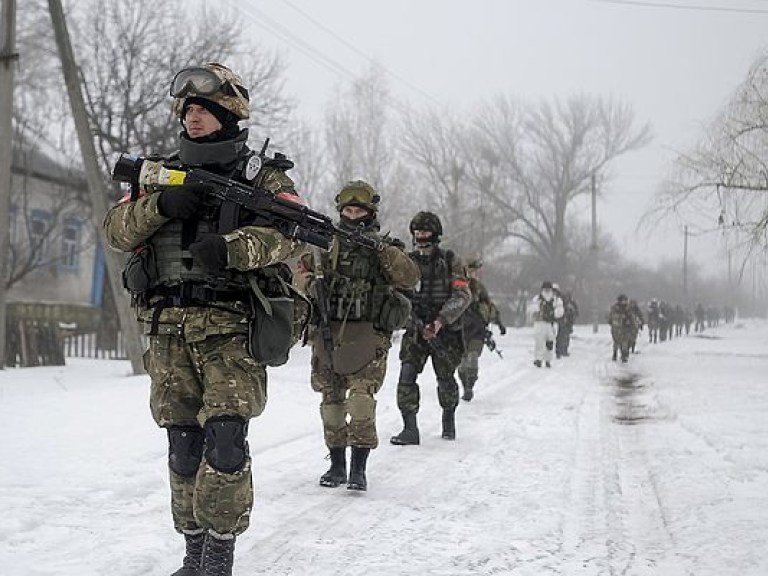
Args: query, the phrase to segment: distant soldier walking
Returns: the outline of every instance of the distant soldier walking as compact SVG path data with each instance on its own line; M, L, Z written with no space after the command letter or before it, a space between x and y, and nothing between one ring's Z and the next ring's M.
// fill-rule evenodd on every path
M479 374L478 362L486 341L490 334L488 326L492 322L497 325L501 335L506 334L506 327L501 321L498 308L491 300L487 290L479 278L483 262L479 259L473 259L468 262L466 268L472 298L471 303L462 316L462 325L465 351L458 369L458 374L463 386L462 400L471 401L474 396L474 387Z
M462 262L452 251L440 249L439 244L443 230L439 217L431 212L421 211L414 216L409 226L416 248L409 254L420 269L421 279L419 288L412 294L413 314L402 340L400 351L401 368L397 391L397 403L402 415L404 429L390 440L393 445L415 445L421 443L417 420L420 403L420 392L417 379L430 357L437 379L437 391L439 403L443 410L442 421L442 438L449 440L455 440L455 411L459 401L459 390L454 375L463 354L462 334L459 319L472 299Z
M551 281L544 281L535 300L536 309L534 313L534 366L539 367L545 366L550 369L553 354L553 350L557 331L557 323L564 313L563 303L560 297L556 294Z
M556 357L559 358L569 356L570 337L573 331L573 327L580 311L577 304L573 298L571 292L566 291L561 294L564 312L563 315L558 321L558 327L555 346Z
M628 362L631 336L636 329L636 325L634 316L628 305L628 299L626 295L620 294L617 298L617 300L612 306L608 316L608 322L611 327L611 332L613 343L612 361L616 361L618 352L622 362Z

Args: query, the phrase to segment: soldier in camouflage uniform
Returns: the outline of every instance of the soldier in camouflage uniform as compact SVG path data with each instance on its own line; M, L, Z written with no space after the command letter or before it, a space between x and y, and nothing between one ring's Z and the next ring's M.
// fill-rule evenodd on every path
M506 333L506 327L501 321L499 310L491 300L487 290L479 278L482 263L481 259L472 259L467 264L466 271L469 281L471 296L471 303L462 316L462 325L465 351L458 369L458 374L463 386L462 400L471 401L474 396L474 386L478 377L478 361L484 346L488 325L492 322L497 325L502 336Z
M420 269L421 281L418 290L412 294L413 313L401 343L400 354L401 367L397 391L397 401L404 423L404 429L390 440L393 445L418 445L420 441L417 419L420 401L420 392L416 378L423 370L427 360L431 358L437 379L437 394L442 410L442 438L450 440L455 440L455 411L459 401L459 390L454 375L464 353L460 318L472 299L462 262L452 251L440 249L439 245L443 225L434 213L421 211L415 215L409 226L416 248L410 255Z
M636 329L636 319L631 310L628 303L628 299L626 295L620 294L610 310L608 317L608 322L611 327L611 332L613 343L612 361L617 361L617 353L620 354L621 362L627 363L629 355L631 336Z
M330 451L331 467L320 479L320 485L334 488L346 482L348 490L367 490L366 463L370 451L378 446L375 396L383 385L393 331L403 327L410 314L410 301L398 291L413 289L419 280L419 269L403 249L403 244L382 243L380 250L374 250L337 239L330 252L320 255L318 263L307 257L302 259L297 277L301 278L316 307L318 298L324 298L331 329L327 334L329 342L325 342L321 325L313 327L310 338L313 347L312 362L312 388L322 394L320 409L326 445ZM346 184L336 196L336 206L340 213L340 227L382 242L377 214L380 197L370 185L357 179ZM350 472L347 480L346 447L351 446ZM328 354L327 345L332 346L332 353Z
M280 263L304 249L255 217L243 215L236 229L223 235L218 233L217 206L204 204L211 190L207 184L175 186L145 185L109 211L103 224L110 247L132 253L124 280L136 300L138 317L150 339L143 361L151 378L150 405L154 420L168 432L171 505L175 529L186 537L186 556L175 576L231 576L235 537L247 529L253 500L251 468L247 439L248 420L261 414L268 398L266 368L249 354L249 325L257 312L253 302L253 282L265 288L291 269ZM279 154L274 159L255 155L246 144L248 132L237 124L249 117L248 93L239 77L223 65L212 63L180 71L171 83L171 93L182 127L179 153L162 161L170 168L196 167L271 191L274 195L297 200L291 179L284 172L293 165Z

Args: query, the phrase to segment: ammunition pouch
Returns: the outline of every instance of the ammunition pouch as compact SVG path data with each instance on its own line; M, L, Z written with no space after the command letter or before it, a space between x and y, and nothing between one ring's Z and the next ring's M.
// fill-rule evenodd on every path
M143 294L149 290L155 284L159 277L156 259L154 249L151 245L145 244L133 251L128 258L122 273L123 286L133 295L138 295Z
M386 332L392 332L399 329L404 328L410 317L412 308L411 301L401 292L389 286L385 286L385 292L379 309L379 313L374 322L374 327L378 330ZM374 301L375 301L378 294L374 294Z
M288 268L279 265L260 270L260 274L248 274L252 295L252 308L253 316L249 324L249 353L258 362L272 367L281 366L287 362L290 349L298 340L306 327L309 319L309 302L290 285L290 272Z

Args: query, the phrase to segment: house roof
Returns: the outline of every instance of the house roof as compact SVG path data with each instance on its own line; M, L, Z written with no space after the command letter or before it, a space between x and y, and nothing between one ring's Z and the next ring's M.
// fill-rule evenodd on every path
M14 141L11 172L20 176L29 176L56 184L79 190L88 187L83 171L78 167L71 167L55 160L49 155L42 151L39 146L24 142Z

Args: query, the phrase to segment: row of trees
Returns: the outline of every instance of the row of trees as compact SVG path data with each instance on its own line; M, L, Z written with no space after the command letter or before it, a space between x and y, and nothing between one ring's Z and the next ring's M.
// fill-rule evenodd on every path
M174 73L183 67L206 61L228 62L246 81L251 92L253 144L267 135L297 163L293 178L314 208L331 212L336 191L344 181L361 176L371 182L382 194L382 221L397 235L406 236L409 218L418 210L431 209L443 218L447 244L463 255L483 257L497 269L491 289L500 294L534 287L544 276L555 279L585 296L590 243L587 225L572 213L575 200L589 193L593 177L601 194L609 190L608 176L612 161L645 145L651 137L648 125L638 125L630 106L614 99L585 95L529 102L500 95L461 113L432 108L415 108L393 98L384 71L375 66L337 91L329 101L324 119L309 121L297 118L285 88L286 68L280 56L263 49L249 39L235 13L192 8L180 0L159 3L148 0L71 2L68 19L75 42L90 120L104 176L104 189L117 193L107 177L119 152L172 152L180 126L171 113L167 88ZM58 64L45 1L26 2L19 13L19 69L14 122L20 143L52 143L62 157L78 165ZM731 199L726 217L740 217L747 208L746 193L767 182L755 144L764 136L723 121L732 131L720 130L720 144L686 158L681 173L701 175L701 184L688 186L688 197L665 196L676 211L709 185L715 196L701 200L712 204L727 190ZM728 119L763 112L759 104L766 75L757 68L743 88L744 100L728 109ZM629 268L608 237L600 235L600 269L625 274ZM713 164L713 156L728 149L728 164ZM755 222L754 232L765 231L765 214ZM752 144L752 157L744 151L748 139ZM720 168L704 176L703 166ZM15 282L24 275L11 274Z

